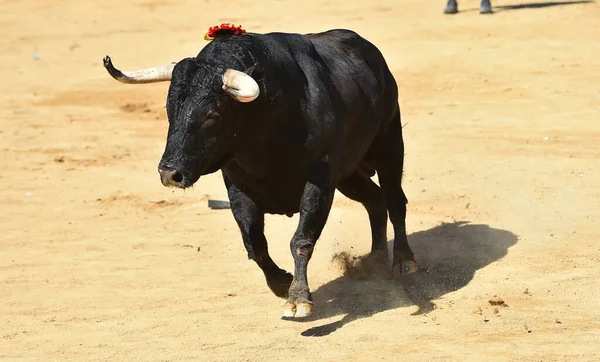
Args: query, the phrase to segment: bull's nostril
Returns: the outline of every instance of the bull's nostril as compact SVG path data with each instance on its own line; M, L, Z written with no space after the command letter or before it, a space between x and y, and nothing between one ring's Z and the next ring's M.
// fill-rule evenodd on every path
M183 181L183 177L182 174L177 171L174 171L172 175L172 180L177 183L179 183Z

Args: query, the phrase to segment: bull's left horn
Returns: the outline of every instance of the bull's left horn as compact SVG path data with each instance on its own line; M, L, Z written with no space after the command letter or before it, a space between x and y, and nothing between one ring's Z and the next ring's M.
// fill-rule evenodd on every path
M245 73L231 69L227 69L222 77L223 85L223 89L235 99L240 102L244 102L245 103L254 101L259 95L260 91L257 82L250 76Z
M103 60L104 67L113 78L121 82L131 84L136 84L151 83L171 80L173 69L177 63L164 64L151 68L129 72L124 72L115 68L113 65L110 57L106 56Z

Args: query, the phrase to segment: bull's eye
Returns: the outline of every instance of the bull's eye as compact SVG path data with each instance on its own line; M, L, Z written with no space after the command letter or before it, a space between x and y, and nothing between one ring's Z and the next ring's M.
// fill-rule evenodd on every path
M202 123L202 128L206 129L216 125L219 120L220 117L218 113L214 112L207 112L206 117Z
M214 111L210 111L205 113L204 112L191 119L189 123L188 122L189 131L193 133L200 132L206 132L210 130L211 132L218 127L214 127L220 123L220 115Z
M208 129L213 127L217 124L220 119L220 115L215 112L211 111L206 114L205 118L202 123L202 128L204 129Z
M220 115L213 111L209 111L206 115L203 120L201 126L203 133L207 136L211 136L218 133L220 122Z

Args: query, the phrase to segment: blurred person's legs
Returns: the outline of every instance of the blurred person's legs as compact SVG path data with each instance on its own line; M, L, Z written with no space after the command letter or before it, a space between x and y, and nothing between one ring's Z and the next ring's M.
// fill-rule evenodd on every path
M455 0L448 0L447 5L444 11L445 14L454 14L458 13L458 8L457 1ZM480 13L483 14L489 14L493 13L493 11L490 0L482 0L481 2L480 9Z

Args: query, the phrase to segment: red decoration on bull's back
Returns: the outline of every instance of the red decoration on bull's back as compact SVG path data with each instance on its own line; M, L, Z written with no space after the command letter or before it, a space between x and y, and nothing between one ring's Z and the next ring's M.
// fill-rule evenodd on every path
M240 35L246 32L240 25L236 27L234 24L228 23L222 23L224 24L214 26L209 28L204 34L204 39L208 41L212 40L219 36L224 35Z

